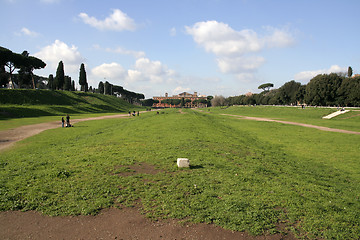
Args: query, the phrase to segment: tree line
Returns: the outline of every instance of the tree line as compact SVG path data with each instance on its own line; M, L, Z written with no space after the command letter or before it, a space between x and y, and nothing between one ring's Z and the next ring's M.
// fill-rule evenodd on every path
M47 65L42 60L32 56L26 51L21 54L15 53L10 50L0 46L0 87L6 87L10 82L13 88L34 88L57 90L75 91L77 90L74 79L73 81L70 76L65 75L63 62L61 60L58 64L56 75L50 74L47 78L34 75L32 70L44 68ZM109 95L116 95L131 103L139 102L140 100L144 99L144 94L129 91L120 86L114 85L106 81L104 84L101 80L97 89L90 86L88 86L87 77L84 63L80 64L79 81L80 91L97 93ZM18 70L16 75L15 70Z
M360 106L360 76L358 75L352 76L352 68L349 66L348 74L340 73L320 74L311 79L307 84L303 85L300 83L293 80L287 82L277 89L268 90L274 85L264 84L260 85L259 88L264 90L258 94L250 94L231 97L226 98L223 104L228 105L293 105L304 104L314 106L340 106L349 107Z
M0 87L6 86L9 82L13 86L18 85L16 86L31 88L36 88L36 83L39 78L33 74L33 70L43 68L47 65L42 60L35 57L29 55L28 51L23 51L21 54L15 53L8 49L4 48L0 46ZM18 74L13 73L17 68Z

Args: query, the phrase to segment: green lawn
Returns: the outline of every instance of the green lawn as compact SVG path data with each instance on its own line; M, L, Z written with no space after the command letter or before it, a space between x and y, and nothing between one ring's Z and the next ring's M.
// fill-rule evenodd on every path
M48 117L44 119L56 119L52 116L58 116L57 119L61 116L68 114L72 115L93 114L124 113L133 110L139 111L145 109L145 108L133 105L120 98L113 96L86 92L78 92L62 91L58 90L54 91L46 90L20 89L0 89L0 121L1 125L4 125L3 121L10 120L17 118L27 118ZM30 120L24 120L28 122Z
M226 108L212 108L208 111L205 108L203 111L214 113L221 114L229 114L245 116L257 117L270 118L279 120L292 121L302 123L310 124L327 127L334 128L356 131L360 132L360 109L354 109L347 113L343 114L331 119L322 119L322 117L327 115L338 110L334 108L322 108L306 107L305 109L301 109L301 107L290 107L256 106L233 106Z
M326 132L302 127L269 122L257 122L191 110L183 110L184 115L175 110L167 110L160 114L152 112L134 118L101 120L78 123L74 128L52 129L18 143L14 148L2 152L0 156L0 210L35 210L51 215L96 214L100 209L112 206L133 206L140 203L143 213L152 218L178 218L186 221L212 223L231 230L246 231L258 235L278 232L276 225L284 224L299 237L337 239L360 239L360 165L359 160L360 136L347 134ZM150 173L132 174L132 167L139 164L152 166L156 169ZM178 169L175 162L178 157L189 157L192 168L188 169ZM314 122L325 110L319 108L320 112L310 112L304 121ZM210 112L234 114L232 108L222 110L212 108ZM296 119L290 111L284 114L286 120ZM270 109L271 113L255 113L263 117L275 116ZM247 115L235 110L238 115ZM351 123L355 129L359 127Z

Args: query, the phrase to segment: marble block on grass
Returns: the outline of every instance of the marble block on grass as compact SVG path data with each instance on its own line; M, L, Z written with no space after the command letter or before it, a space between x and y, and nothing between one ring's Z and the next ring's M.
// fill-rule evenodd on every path
M188 167L190 167L189 159L185 158L177 158L177 164L179 168Z

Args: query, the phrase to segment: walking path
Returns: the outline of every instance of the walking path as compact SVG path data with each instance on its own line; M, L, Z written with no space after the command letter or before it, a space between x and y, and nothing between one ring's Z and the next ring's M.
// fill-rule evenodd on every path
M57 128L61 127L61 120L57 121L30 125L22 126L17 128L1 131L0 132L0 151L7 148L11 146L16 142L32 136L40 133L45 130ZM115 115L110 115L106 116L94 117L79 119L71 119L71 124L85 121L94 120L106 119L117 118L123 118L128 117L128 114L119 114Z
M338 111L337 111L328 115L323 117L323 119L330 119L342 114L349 112L351 110L340 110Z
M313 125L309 124L300 123L287 121L277 120L267 118L253 117L244 116L238 115L224 114L220 114L223 115L237 117L240 119L243 119L261 121L274 122L286 124L301 126L311 128L313 128L324 131L335 132L351 134L355 134L360 135L360 132L345 130L341 129L337 129L320 126Z

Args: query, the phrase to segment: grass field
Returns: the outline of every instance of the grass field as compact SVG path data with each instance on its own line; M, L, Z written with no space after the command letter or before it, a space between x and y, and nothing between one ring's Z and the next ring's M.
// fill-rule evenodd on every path
M274 110L258 109L256 113L252 108L239 110L229 109L210 109L214 114L192 110L166 110L163 114L149 113L134 118L101 120L78 123L74 128L49 130L19 143L12 149L2 152L0 156L0 210L35 210L51 215L96 214L100 209L112 206L129 206L140 205L144 214L151 218L177 218L185 221L212 223L231 230L246 231L256 235L279 232L279 225L301 237L308 238L345 239L360 239L360 190L359 135L325 132L317 130L271 122L260 122L237 119L215 113L249 115L240 111L252 111L253 116L293 119L299 119L292 111L283 110L282 116L275 116ZM314 124L325 110L319 109L307 113L301 120ZM176 162L177 157L188 157L191 162L191 169L177 169ZM352 130L358 129L359 122L348 124ZM140 163L147 171L134 172ZM341 120L345 122L354 118Z
M15 118L29 118L43 116L41 117L62 116L68 114L74 115L104 113L113 113L126 112L130 110L134 110L143 109L143 108L135 106L121 99L114 96L90 93L80 92L60 91L40 90L18 89L14 90L10 89L0 89L0 120L11 120Z
M338 110L335 108L322 108L306 107L305 109L301 109L301 107L286 107L264 106L233 106L226 108L211 108L211 113L224 114L230 114L246 116L269 118L280 120L291 121L302 123L311 124L319 126L342 129L360 132L360 109L354 109L347 113L336 117L330 120L322 119L322 117L327 115Z

